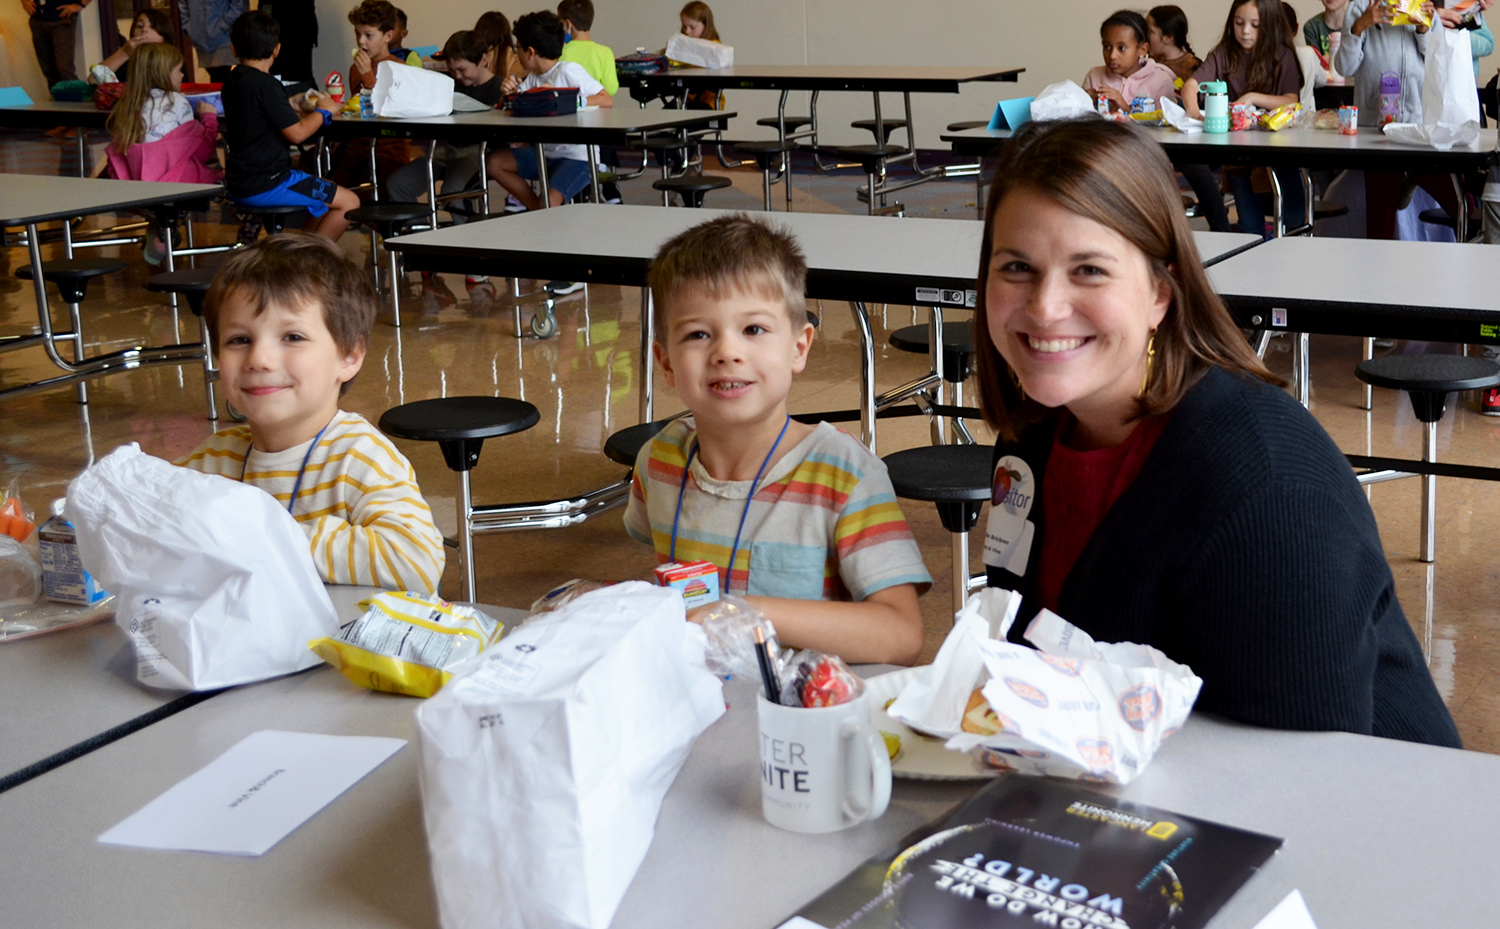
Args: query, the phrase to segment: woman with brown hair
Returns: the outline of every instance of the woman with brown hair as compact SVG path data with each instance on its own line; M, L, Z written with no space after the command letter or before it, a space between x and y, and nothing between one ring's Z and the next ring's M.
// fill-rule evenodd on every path
M994 499L985 554L990 585L1020 590L1028 615L1046 606L1100 640L1146 643L1191 666L1204 681L1197 708L1259 725L1291 729L1342 730L1458 747L1459 739L1399 603L1372 512L1345 459L1311 415L1287 395L1253 353L1207 280L1161 149L1131 127L1092 119L1025 126L1003 152L988 207L982 250L975 335L983 412L997 433Z

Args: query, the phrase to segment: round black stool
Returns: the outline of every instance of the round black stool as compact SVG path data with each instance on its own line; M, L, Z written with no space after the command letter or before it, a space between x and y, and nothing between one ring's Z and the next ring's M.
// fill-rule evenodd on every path
M792 167L789 153L798 149L796 142L784 142L777 140L735 142L734 147L736 151L753 157L763 175L764 210L771 211L771 187L775 182L784 181L786 188L786 209L790 213L792 205Z
M157 293L178 294L184 296L194 316L198 319L204 355L203 363L205 383L205 390L210 420L218 420L218 414L214 383L219 379L219 373L214 363L214 353L209 332L203 318L203 309L205 298L215 276L217 268L195 268L157 274L147 279L144 284L146 290Z
M841 147L834 152L839 161L852 162L860 166L868 178L865 190L869 215L892 213L898 215L904 212L904 206L898 202L891 208L886 207L884 194L877 194L876 190L886 171L888 159L908 154L908 149L897 146L873 144ZM877 208L877 195L881 202Z
M42 262L42 275L44 280L55 284L69 309L72 332L70 336L62 336L74 342L74 361L82 362L84 355L84 339L81 329L81 316L79 305L85 297L89 279L124 270L125 263L114 259L74 258ZM16 277L25 280L34 280L32 266L28 263L17 268ZM75 387L79 403L87 403L87 383L79 382ZM45 287L39 287L38 302L46 313Z
M970 585L968 533L976 524L984 502L991 497L993 447L984 445L958 444L919 447L896 452L883 457L895 493L898 497L935 503L943 526L952 534L953 611L961 610Z
M432 213L426 204L410 202L377 202L364 205L345 214L347 219L364 225L371 230L371 247L373 256L375 249L374 237L378 234L382 242L401 233L405 228L417 222L430 220ZM394 326L400 328L399 294L401 278L398 253L386 248L390 269L390 279Z
M897 128L906 129L909 123L904 119L881 119L878 124L876 119L861 119L850 122L852 128L868 131L875 135L878 127L883 129L884 138L877 138L877 142L888 146L892 132Z
M277 234L283 232L286 224L292 217L307 213L306 208L301 206L272 206L256 207L235 203L234 208L238 213L253 215L259 219L267 235Z
M660 432L674 420L666 419L635 425L618 431L609 436L604 445L604 453L612 461L633 469L641 449Z
M787 132L795 132L806 126L811 125L812 121L811 116L786 116L783 121ZM777 117L765 117L756 120L756 125L779 130L783 122Z
M1436 462L1437 424L1444 416L1447 394L1455 391L1484 389L1500 385L1500 365L1485 359L1451 355L1390 355L1363 361L1355 368L1358 379L1374 386L1407 391L1416 419L1425 424L1422 461ZM1427 563L1435 561L1435 524L1436 494L1435 475L1422 475L1420 561ZM1362 484L1397 476L1389 472L1377 472L1377 476L1361 475Z
M472 504L469 473L477 464L484 440L527 430L539 422L539 411L531 404L517 399L475 396L432 399L412 402L386 411L379 420L379 429L393 437L412 440L438 442L446 463L458 475L456 505L458 524L456 544L465 585L465 600L476 601L476 579L473 561L473 529L475 510Z
M715 175L683 175L683 176L664 178L653 181L652 188L665 192L674 192L680 195L685 206L691 208L703 208L704 198L707 192L732 186L732 181L727 177Z
M630 147L643 152L653 154L658 162L662 180L671 177L674 171L682 170L689 160L689 142L675 133L670 135L652 136L631 142ZM669 205L668 194L663 191L663 206Z

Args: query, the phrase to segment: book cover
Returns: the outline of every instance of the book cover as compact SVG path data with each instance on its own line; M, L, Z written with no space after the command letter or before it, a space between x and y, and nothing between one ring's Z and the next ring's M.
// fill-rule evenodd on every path
M1283 840L1094 793L1074 782L1009 774L996 779L946 818L915 831L886 853L871 859L799 911L786 926L833 929L956 929L1047 926L1059 929L1191 929L1202 926L1280 846Z

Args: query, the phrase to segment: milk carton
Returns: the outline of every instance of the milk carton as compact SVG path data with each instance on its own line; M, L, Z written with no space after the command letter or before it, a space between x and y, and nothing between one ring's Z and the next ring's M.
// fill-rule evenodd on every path
M62 516L66 499L59 499L52 502L52 516L38 528L38 535L45 596L48 600L92 607L110 595L100 588L94 579L82 566L78 550L74 527Z

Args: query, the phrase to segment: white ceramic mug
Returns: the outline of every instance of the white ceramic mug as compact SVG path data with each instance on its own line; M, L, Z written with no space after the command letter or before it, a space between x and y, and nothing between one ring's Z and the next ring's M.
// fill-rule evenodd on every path
M802 833L821 833L839 830L883 815L889 803L891 787L889 754L881 734L872 727L865 694L845 704L816 708L791 707L772 704L759 693L758 703L763 809L766 820L781 828Z

